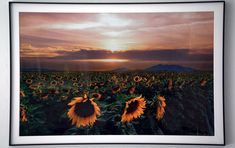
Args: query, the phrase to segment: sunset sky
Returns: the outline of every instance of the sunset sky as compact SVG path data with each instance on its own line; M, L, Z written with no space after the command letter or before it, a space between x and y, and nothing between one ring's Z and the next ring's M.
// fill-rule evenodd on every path
M20 13L20 42L21 68L36 68L71 71L98 71L111 70L124 67L132 70L139 69L144 69L157 64L173 64L185 66L203 70L212 70L213 66L213 12L202 12L192 13L188 12L182 13L27 13Z

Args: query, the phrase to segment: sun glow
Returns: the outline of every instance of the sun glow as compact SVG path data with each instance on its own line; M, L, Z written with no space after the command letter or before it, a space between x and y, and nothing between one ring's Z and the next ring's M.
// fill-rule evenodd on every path
M104 59L100 60L100 62L128 62L128 60L126 59Z
M126 59L78 59L80 60L76 60L74 61L81 62L111 62L109 63L115 62L119 62L117 63L123 62L127 62L130 60Z
M104 42L104 48L113 52L117 51L126 50L126 48L127 48L125 44L123 44L120 40L116 40L112 39L113 40L108 40Z

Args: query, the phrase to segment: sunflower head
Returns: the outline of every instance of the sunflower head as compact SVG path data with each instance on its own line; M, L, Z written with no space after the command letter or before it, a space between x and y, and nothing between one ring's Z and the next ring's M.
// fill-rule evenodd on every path
M40 99L44 100L48 100L48 94L44 93L40 95Z
M80 94L80 90L78 89L76 89L72 91L73 96L79 96ZM68 92L68 94L69 94L69 93Z
M25 107L21 106L20 109L20 121L23 123L29 121L27 119L27 115Z
M168 90L170 90L171 91L173 87L173 81L172 80L168 80Z
M166 105L165 98L162 96L158 96L157 99L157 105L156 118L158 121L162 119L165 113L165 109Z
M145 85L147 88L151 87L153 84L150 80L146 82Z
M72 84L74 87L78 87L79 86L77 82L76 82Z
M56 86L57 85L57 81L54 80L49 83L53 86Z
M37 90L39 87L39 85L37 84L32 84L28 87L32 90Z
M62 80L62 76L57 76L56 79L58 80Z
M114 93L114 94L120 91L121 89L119 85L115 86L112 88L112 93Z
M33 81L32 79L28 79L24 82L26 82L26 84L30 85L31 83L32 85Z
M68 96L62 95L60 98L61 101L66 101L68 98Z
M37 90L33 91L33 96L37 96L41 94L42 92L42 90L40 89L35 89Z
M120 85L121 88L125 89L127 87L126 84L127 83L122 82Z
M42 76L39 78L44 81L46 80L46 77Z
M44 83L43 82L39 82L37 83L39 87L45 86L44 85Z
M76 125L79 129L80 126L86 126L90 125L91 127L95 122L96 120L98 115L100 115L100 109L97 104L92 100L94 99L88 99L86 94L84 97L77 97L68 104L68 105L72 107L69 110L67 114L70 120L72 120L72 125Z
M105 84L105 82L100 82L99 84L100 86L104 86Z
M189 84L191 87L194 86L195 81L193 80L192 79L189 83Z
M138 76L136 76L133 78L134 82L140 82L142 79L142 77Z
M24 92L25 91L20 91L20 97L25 97L26 96Z
M145 76L143 79L143 82L147 82L148 80Z
M72 79L73 82L76 82L77 80L76 76L75 78L74 76Z
M118 80L117 79L117 76L115 75L114 75L110 78L114 81Z
M185 81L183 81L179 86L180 89L182 89L185 83Z
M92 82L91 85L92 86L96 86L98 84L96 82Z
M130 94L134 94L136 88L137 87L133 86L129 88L128 91Z
M103 96L99 93L94 93L93 92L92 97L98 100Z
M200 86L202 86L202 87L206 85L207 81L203 79L200 81Z
M52 88L51 88L47 91L51 94L59 94L60 93L59 90Z
M125 106L124 111L121 118L121 122L123 123L127 122L131 122L132 120L140 117L144 112L144 110L146 106L146 102L144 98L143 98L141 94L139 97L133 98L129 100L125 103Z
M63 82L65 81L62 80L58 81L59 86L60 85L63 85L65 83Z
M63 93L69 94L70 93L70 89L68 88L64 88L62 89Z

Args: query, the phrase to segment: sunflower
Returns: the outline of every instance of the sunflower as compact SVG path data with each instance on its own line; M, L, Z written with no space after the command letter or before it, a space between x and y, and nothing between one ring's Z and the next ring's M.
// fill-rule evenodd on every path
M40 95L40 99L44 100L48 100L48 94L44 93Z
M66 101L68 98L68 96L62 95L60 98L61 101Z
M60 85L63 85L65 83L63 82L65 81L62 80L58 81L59 86Z
M128 91L130 94L134 94L134 93L136 89L136 88L137 87L133 86L129 88Z
M172 80L168 80L168 90L171 91L173 87L173 81Z
M194 86L195 81L193 80L192 79L189 83L189 84L191 87Z
M94 93L93 92L92 97L98 100L103 96L99 93Z
M36 90L39 89L39 85L35 84L33 84L28 87L32 90Z
M56 79L58 80L62 80L62 76L57 76Z
M62 91L67 94L71 93L70 92L70 89L68 88L63 88Z
M119 85L116 86L112 88L112 93L114 93L114 94L120 91L121 89Z
M105 82L100 82L99 84L100 86L104 86L105 84Z
M182 89L185 83L185 81L183 81L179 86L180 89Z
M44 83L43 82L39 82L36 84L40 87L43 87L44 85Z
M79 96L80 92L80 90L78 89L76 89L72 91L73 96ZM68 92L68 94L69 94L69 93Z
M147 81L145 84L146 87L148 88L152 86L154 84L150 81Z
M140 82L142 79L142 77L138 76L136 76L132 79L136 82Z
M78 87L78 83L76 82L72 84L74 87Z
M32 79L28 79L24 82L26 82L26 84L30 85L31 83L32 85L33 81Z
M158 121L162 119L165 113L165 106L166 108L165 98L162 96L158 96L157 99L157 105L156 118Z
M25 97L26 96L24 92L25 91L20 91L20 97Z
M43 91L39 89L35 89L37 90L33 91L33 96L37 96L41 94L42 92Z
M69 110L67 114L70 119L71 121L72 119L72 125L76 124L75 125L79 128L81 126L88 126L86 125L92 126L95 122L97 118L97 115L100 115L100 109L97 104L93 101L93 97L92 99L88 99L86 95L83 96L85 97L77 97L68 104L68 105L72 107Z
M121 122L123 123L132 121L132 120L137 118L141 116L144 112L145 106L146 106L146 102L144 98L143 98L141 94L139 97L133 98L129 100L125 103L125 106L124 111L121 118Z
M143 82L147 82L148 80L145 76L143 79Z
M59 90L52 88L47 91L51 94L59 94L60 93Z
M92 86L96 86L98 84L96 82L92 82L91 85Z
M155 76L152 76L151 80L152 78L153 82L155 80Z
M20 109L20 121L23 122L27 122L27 116L25 107L21 106Z
M78 87L80 87L80 88L84 86L84 84L83 83L79 83Z
M76 82L77 80L76 76L75 78L74 76L72 79L73 82Z
M39 78L42 80L46 80L46 77L43 76Z
M206 85L207 81L203 79L200 81L200 86L202 86L202 87Z
M50 82L51 85L56 86L57 85L57 81L54 80Z
M117 79L117 76L115 75L114 75L110 78L114 81L118 80Z

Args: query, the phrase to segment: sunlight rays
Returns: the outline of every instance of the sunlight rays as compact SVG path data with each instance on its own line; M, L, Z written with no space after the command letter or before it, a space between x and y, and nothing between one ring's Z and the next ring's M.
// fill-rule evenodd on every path
M117 62L118 63L127 62L130 60L124 59L78 59L73 61L80 62L100 62L113 63Z

